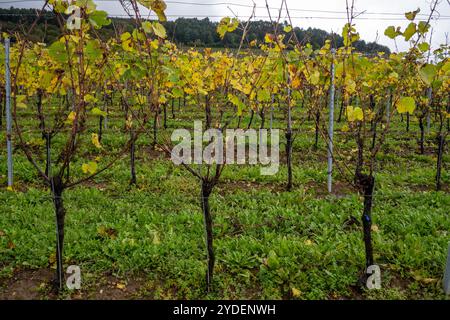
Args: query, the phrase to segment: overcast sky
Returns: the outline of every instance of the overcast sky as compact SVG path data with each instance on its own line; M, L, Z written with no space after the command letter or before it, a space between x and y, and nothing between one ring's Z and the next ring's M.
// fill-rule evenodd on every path
M377 41L395 50L394 41L384 36L384 30L391 25L400 26L404 29L408 23L403 13L421 8L421 19L426 20L430 9L430 0L355 0L355 11L363 12L355 22L357 30L361 34L361 38L367 41ZM303 28L314 27L330 31L341 33L342 28L346 21L346 0L318 0L312 1L286 0L294 26ZM180 16L201 18L208 17L212 20L218 20L223 16L237 16L243 19L249 16L252 10L252 0L166 0L167 6L166 14L170 20L175 19ZM431 22L434 30L432 44L435 49L439 44L446 42L446 33L450 42L450 5L448 0L441 0L437 10L440 18ZM108 11L112 15L121 15L125 14L118 0L94 0L98 5L99 9ZM37 0L23 1L11 0L0 0L0 7L38 7L45 1ZM268 19L268 13L265 7L265 0L254 0L257 7L255 12L258 19ZM272 15L276 17L282 0L268 0ZM407 48L407 44L400 40L398 44L399 51ZM284 9L282 16L282 21L287 16Z

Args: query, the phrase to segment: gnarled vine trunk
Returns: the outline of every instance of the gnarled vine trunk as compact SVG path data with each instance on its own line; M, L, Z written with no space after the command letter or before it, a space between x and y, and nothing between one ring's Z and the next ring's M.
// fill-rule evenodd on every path
M210 103L209 97L207 94L205 97L205 111L206 129L207 129L211 128L212 122L212 117Z
M287 95L288 93L287 102L287 112L286 135L285 133L286 139L286 150L287 164L288 176L287 187L287 191L291 191L293 183L292 182L292 157L293 141L292 126L291 101L291 91L289 86L288 85L288 90ZM290 84L290 79L288 75L288 81Z
M98 137L98 139L101 144L103 131L103 126L104 116L100 116L99 119Z
M408 111L406 114L406 121L407 123L406 128L406 132L409 132L410 126L410 114Z
M206 181L202 181L201 192L201 205L203 213L204 219L206 240L207 256L207 263L208 265L206 275L206 280L207 288L208 292L212 290L213 272L214 272L215 258L213 244L213 225L212 218L210 210L209 202L209 198L213 188L212 184Z
M264 107L263 107L260 112L261 122L260 129L264 129L265 127L265 111Z
M442 187L441 182L442 166L444 149L445 145L445 137L443 133L440 133L437 138L438 149L437 150L437 161L436 182L436 191L440 191Z
M56 261L57 265L56 271L56 275L54 283L54 287L58 292L62 290L64 281L63 260L64 235L65 217L66 212L64 207L62 195L63 195L64 187L62 181L62 179L58 176L51 178L51 187L55 210L56 220Z
M291 191L292 189L293 182L292 181L292 130L289 128L286 133L286 152L287 162L288 176L287 187L287 191Z
M4 90L0 89L0 127L2 126L3 118L3 91Z
M254 111L252 108L250 118L247 128L248 129L250 129L253 121L254 115Z
M137 183L136 173L135 166L135 143L136 137L132 130L130 133L131 146L130 144L130 171L131 175L130 186L132 185L136 185Z
M153 149L156 150L157 141L158 129L158 121L160 109L159 111L159 105L155 111L154 115L153 128Z
M174 105L174 100L172 97L171 102L171 109L172 119L175 119L176 118L175 114Z
M314 148L317 149L318 149L318 144L320 125L320 111L317 111L315 117L315 139Z
M163 125L164 129L167 129L167 104L164 104L163 107Z
M425 133L424 122L423 124L424 117L420 116L419 119L420 137L419 143L420 149L420 154L422 154L422 156L425 152L424 147L424 139Z
M375 178L371 175L366 175L358 172L357 177L358 184L362 191L364 196L364 207L362 217L361 217L363 225L363 236L365 247L365 265L366 269L374 263L373 253L372 236L372 219L371 212L372 214L373 194L374 190ZM368 276L366 273L366 277Z

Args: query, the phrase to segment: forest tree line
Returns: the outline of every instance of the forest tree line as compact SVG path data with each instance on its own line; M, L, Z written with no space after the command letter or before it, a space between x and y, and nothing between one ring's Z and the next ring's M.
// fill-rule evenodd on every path
M186 18L179 18L175 20L164 22L169 39L180 46L223 48L238 48L242 37L242 29L227 33L224 39L220 39L216 31L218 23L208 19ZM0 31L10 34L18 33L24 34L35 20L37 11L33 9L25 9L12 8L8 9L0 9ZM60 27L56 18L52 12L48 11L44 13L36 26L28 37L34 42L53 43L61 34ZM343 47L343 38L339 35L315 28L301 29L296 26L293 30L301 42L310 43L314 49L322 47L327 39L331 39L334 47ZM113 17L111 24L100 29L100 36L105 40L119 33L133 30L133 23L131 19ZM250 23L246 39L250 42L254 40L264 43L264 36L274 30L272 23L268 21L258 20ZM360 40L353 44L357 50L364 53L376 53L381 52L390 53L389 48L374 42L368 42ZM282 22L278 29L282 31L287 22Z

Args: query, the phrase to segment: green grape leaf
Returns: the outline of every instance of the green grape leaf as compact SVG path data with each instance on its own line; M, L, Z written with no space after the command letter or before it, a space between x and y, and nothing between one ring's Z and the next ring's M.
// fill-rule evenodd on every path
M430 64L426 64L419 70L419 74L421 78L426 84L430 86L437 73L437 69L435 65Z
M443 65L442 64L441 70L445 73L443 74L447 74L450 73L450 60L448 61Z
M271 98L270 92L266 89L264 89L259 91L258 90L257 96L259 101L262 102L269 102Z
M82 169L83 173L93 175L91 174L95 174L97 172L98 166L96 162L91 161L91 162L86 163L82 164Z
M426 42L418 44L418 47L421 52L426 52L430 49L430 45L427 43Z
M95 106L92 110L91 108L91 112L93 115L106 117L107 116L107 112L103 111L96 107Z
M167 19L164 12L165 11L167 7L166 3L162 0L137 0L138 2L139 3L148 9L150 9L154 11L157 15L159 20L165 22Z
M175 98L180 98L184 96L184 91L180 88L176 87L172 89L172 96Z
M420 12L420 8L419 8L415 11L413 11L405 13L405 16L408 20L413 21L416 17L419 12Z
M429 30L430 28L430 24L424 21L420 21L418 25L418 32L422 34L422 35L426 34Z
M88 59L95 60L101 57L102 57L102 51L99 44L97 40L88 40L86 46L85 51L86 57L87 55Z
M416 105L415 100L411 97L402 97L398 102L396 106L398 112L401 113L408 113L412 114L414 111L416 107Z
M67 53L65 44L59 41L57 41L50 45L49 49L48 47L48 52L51 58L56 61L61 63L65 63L68 59L68 55Z
M267 260L267 265L271 270L276 269L278 268L280 264L277 254L272 250L269 253Z
M390 26L385 30L384 34L391 39L395 39L400 33L394 26Z
M232 32L237 29L237 28L239 25L239 20L235 18L231 19L228 17L223 17L217 27L217 32L222 40L227 32Z
M228 98L231 103L237 107L237 115L240 116L242 115L242 110L245 109L245 105L244 104L237 96L232 94L228 94Z
M166 30L163 25L158 22L154 22L152 25L153 30L156 36L160 37L161 38L166 38Z
M405 36L405 41L409 41L414 35L417 31L417 25L413 22L411 22L408 26L403 33L404 38Z
M288 33L292 31L292 26L288 25L283 28L284 32Z
M89 15L89 20L92 25L97 29L100 29L101 27L109 25L112 22L110 21L112 20L108 19L108 15L106 11L96 10Z
M142 23L142 27L144 31L144 32L149 33L151 33L153 29L152 26L151 22L147 21L145 21Z

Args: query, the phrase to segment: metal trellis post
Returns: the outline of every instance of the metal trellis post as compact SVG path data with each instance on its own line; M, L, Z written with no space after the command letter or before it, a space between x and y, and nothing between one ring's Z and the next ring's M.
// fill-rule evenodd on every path
M330 82L329 108L329 132L328 155L328 190L331 194L332 190L332 177L333 155L333 141L334 119L334 111L335 89L335 68L334 61L335 49L332 49L331 77Z
M5 80L6 102L6 118L7 140L7 157L8 179L8 188L12 187L13 183L13 171L12 148L12 128L11 105L11 92L10 69L10 39L5 37Z

